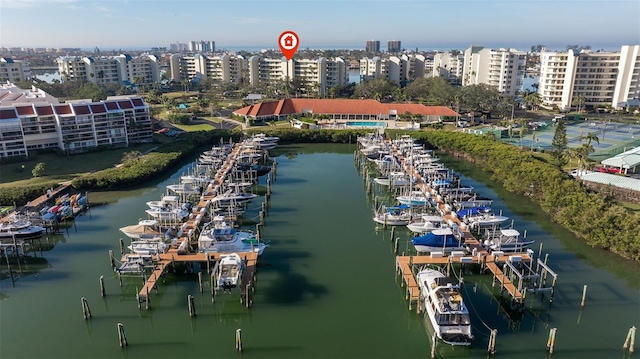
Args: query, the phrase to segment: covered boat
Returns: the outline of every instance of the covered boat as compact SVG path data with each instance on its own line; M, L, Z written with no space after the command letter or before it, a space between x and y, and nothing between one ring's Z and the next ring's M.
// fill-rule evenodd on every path
M439 229L435 229L424 235L412 238L412 243L418 252L440 252L445 253L455 251L464 250L462 239L459 239L454 236L453 231L449 228L441 228Z

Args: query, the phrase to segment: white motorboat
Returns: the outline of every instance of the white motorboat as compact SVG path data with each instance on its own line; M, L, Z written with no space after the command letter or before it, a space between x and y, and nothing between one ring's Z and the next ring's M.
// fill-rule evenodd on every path
M473 228L493 226L498 226L509 219L509 217L496 214L492 212L490 207L486 206L482 207L473 207L460 210L457 213L458 217L462 219L462 221L468 225Z
M200 195L202 192L204 187L201 185L195 185L189 181L185 183L175 184L165 186L169 189L169 190L177 194L184 195Z
M146 202L147 206L152 209L155 208L160 208L169 206L174 207L178 207L180 199L179 196L171 195L169 196L164 196L160 199L162 200L154 201L150 201Z
M391 172L386 176L382 176L374 178L374 182L378 184L386 186L399 187L409 186L411 183L410 177L406 173L402 172Z
M219 264L218 271L216 277L217 287L226 291L236 287L240 284L244 267L244 263L240 256L236 253L232 253L221 257Z
M471 332L471 323L468 310L461 295L460 286L455 283L453 279L434 269L423 269L415 277L423 299L425 308L431 324L438 338L444 342L451 345L460 345L467 346L471 344L474 337Z
M488 229L487 227L483 236L483 243L486 248L496 251L511 252L520 252L529 247L534 241L521 236L519 231L515 229L503 228Z
M242 192L236 192L232 190L228 190L222 194L214 197L211 201L211 203L220 207L225 207L236 204L241 204L249 201L259 196L255 194Z
M151 255L155 254L164 253L169 249L169 245L163 241L163 237L159 236L141 236L138 240L132 241L128 248L134 253L140 255Z
M420 218L409 223L407 226L408 229L415 233L419 233L421 234L433 231L433 230L438 229L442 227L444 221L442 217L438 215L427 215L423 214Z
M206 224L199 236L198 241L198 249L200 252L221 253L231 253L254 252L261 256L267 246L265 243L258 241L254 233L249 231L243 231L230 227L225 221L215 220Z
M184 220L189 214L192 206L190 203L186 203L179 207L168 206L157 208L150 208L145 211L148 215L157 220L162 222L169 221L174 221L178 222Z
M421 236L413 237L412 242L417 252L433 252L448 253L452 251L462 251L466 248L463 247L463 242L461 238L456 238L450 228L442 228L438 229L435 229Z
M164 234L162 230L158 227L158 221L152 219L150 220L140 220L137 225L131 225L120 228L120 231L124 233L127 237L134 239L139 239L141 235L151 236L160 236Z
M4 241L23 240L31 240L41 238L45 229L44 227L33 225L30 221L22 219L14 219L16 218L0 223L0 242Z
M410 211L410 206L406 205L398 205L400 206L385 207L383 206L380 212L376 213L373 220L377 223L385 225L395 226L399 226L406 225L412 220L412 215Z
M396 199L399 203L412 206L424 206L430 204L430 194L423 192L419 190L411 190L408 194L397 196Z

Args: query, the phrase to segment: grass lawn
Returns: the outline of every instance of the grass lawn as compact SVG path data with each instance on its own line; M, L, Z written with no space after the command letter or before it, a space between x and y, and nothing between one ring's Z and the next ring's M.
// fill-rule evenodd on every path
M52 153L40 154L33 156L28 160L13 163L3 164L0 167L0 186L5 185L9 182L20 181L24 181L19 183L10 183L10 185L23 184L34 184L42 182L55 181L65 181L86 173L111 167L121 162L124 153L134 151L144 152L158 145L151 143L149 144L133 145L127 148L121 148L74 155L69 156ZM39 161L46 163L45 175L38 178L33 178L31 171Z
M187 132L204 131L209 131L214 129L216 128L209 124L199 124L189 125L173 124L173 126Z

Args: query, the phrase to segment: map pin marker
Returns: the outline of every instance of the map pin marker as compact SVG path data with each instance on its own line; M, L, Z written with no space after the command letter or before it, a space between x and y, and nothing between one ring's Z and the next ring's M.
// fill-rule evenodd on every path
M289 60L293 57L297 49L299 44L299 40L298 36L295 32L291 31L285 31L279 36L278 40L279 46L281 50L285 57Z

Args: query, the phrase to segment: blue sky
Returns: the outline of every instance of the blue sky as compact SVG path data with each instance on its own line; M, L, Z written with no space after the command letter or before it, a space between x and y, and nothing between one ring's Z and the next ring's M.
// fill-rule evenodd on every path
M277 37L283 30L293 30L300 36L300 48L363 48L368 39L381 40L381 49L386 49L387 40L402 40L402 47L409 49L463 49L474 43L490 47L512 47L527 51L532 44L544 44L553 50L563 50L567 44L591 45L595 49L617 50L622 45L640 44L640 0L601 0L595 1L573 0L509 0L505 1L413 0L330 0L324 1L296 0L288 1L268 0L248 1L202 0L198 1L184 0L0 0L0 47L25 47L144 48L194 40L214 40L217 48L277 48Z

